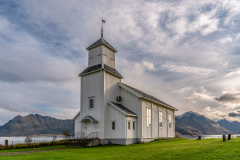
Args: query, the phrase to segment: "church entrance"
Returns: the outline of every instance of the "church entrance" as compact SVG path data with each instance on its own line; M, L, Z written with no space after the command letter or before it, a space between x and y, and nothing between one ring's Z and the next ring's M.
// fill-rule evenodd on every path
M85 137L94 135L98 135L98 121L93 118L94 117L89 116L85 116L82 120L81 122L82 124L82 132L83 132ZM93 135L90 135L91 134Z

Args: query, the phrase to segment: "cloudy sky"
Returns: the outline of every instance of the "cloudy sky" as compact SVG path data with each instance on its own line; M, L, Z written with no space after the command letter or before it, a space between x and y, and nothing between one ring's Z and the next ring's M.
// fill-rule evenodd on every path
M79 111L80 99L80 79L77 75L87 67L87 47L100 38L101 21L103 17L106 21L104 28L104 38L119 51L116 55L116 68L124 77L123 82L133 86L153 95L179 109L178 115L188 111L196 111L210 118L225 118L229 120L240 120L240 92L240 2L236 0L203 0L199 1L181 0L159 1L151 0L147 1L137 0L118 1L64 0L44 0L34 1L24 0L18 1L0 0L0 124L4 124L15 116L19 115L38 114L51 116L64 119L70 119Z

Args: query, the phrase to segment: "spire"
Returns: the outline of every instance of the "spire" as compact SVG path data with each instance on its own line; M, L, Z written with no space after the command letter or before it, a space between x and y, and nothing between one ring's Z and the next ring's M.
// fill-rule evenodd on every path
M102 19L102 24L101 35L101 39L103 42L103 23L105 23L105 20Z

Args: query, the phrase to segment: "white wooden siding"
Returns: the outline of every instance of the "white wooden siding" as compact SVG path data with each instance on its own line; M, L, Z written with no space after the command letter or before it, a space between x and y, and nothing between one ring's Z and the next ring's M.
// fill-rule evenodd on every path
M174 137L175 135L175 125L174 114L173 110L169 109L166 108L158 104L150 102L150 101L143 100L142 103L142 137L145 138L149 138L168 137ZM152 127L147 127L147 108L151 108L152 110ZM162 111L162 117L163 126L160 128L158 124L159 120L159 111ZM169 128L168 125L168 117L169 113L172 117L172 128Z
M105 65L106 63L107 65L113 67L111 68L115 68L115 53L111 50L108 48L104 46L102 46L102 53L106 55L106 61L104 61ZM113 59L113 63L112 61Z
M79 123L81 119L80 118L80 114L75 120L74 131L75 135L77 132L81 132L81 123Z
M107 122L108 126L108 130L109 134L108 136L110 137L104 137L107 138L112 138L110 139L117 138L126 138L126 127L125 125L126 119L125 115L108 104L107 113L108 111L108 124ZM112 121L115 121L115 130L112 130Z
M103 88L103 76L102 71L98 71L100 72L97 72L83 76L82 75L81 82L81 109L80 120L84 118L87 115L89 115L93 117L97 120L99 121L98 127L102 126L103 128L104 124L102 120L102 104L103 96L102 92ZM94 107L93 109L89 109L89 97L94 97ZM94 130L91 128L87 127L87 129ZM100 133L100 136L102 136L102 133ZM88 130L86 134L85 132L85 136L88 132Z
M122 80L121 79L109 73L104 71L104 94L103 111L105 124L108 124L109 122L109 114L105 114L109 111L107 109L108 103L108 101L111 101L116 102L116 97L120 95L120 91L118 83ZM109 132L109 125L106 125L104 128L104 137L108 137L110 136L108 130Z
M140 138L142 137L142 128L141 123L142 125L142 121L141 117L142 119L141 113L142 115L142 106L141 108L142 104L141 99L140 99L136 96L126 90L122 88L120 88L121 95L122 99L121 104L129 109L138 115L137 121L136 124L138 125L137 130L137 137Z
M89 67L94 65L102 63L102 46L99 46L94 48L90 50L89 50L88 65Z

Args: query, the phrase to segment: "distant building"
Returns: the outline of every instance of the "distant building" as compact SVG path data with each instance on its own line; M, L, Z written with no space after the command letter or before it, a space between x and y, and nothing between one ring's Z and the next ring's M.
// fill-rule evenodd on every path
M125 145L140 142L148 142L160 137L175 137L175 112L177 109L150 95L133 87L123 83L121 81L123 77L115 68L115 53L118 51L108 43L103 37L103 32L101 38L87 48L89 52L88 61L88 67L78 76L81 77L81 103L80 110L73 119L75 120L75 136L86 136L94 132L96 133L103 143L121 144Z

